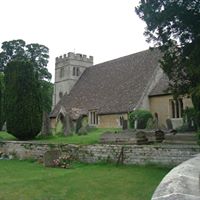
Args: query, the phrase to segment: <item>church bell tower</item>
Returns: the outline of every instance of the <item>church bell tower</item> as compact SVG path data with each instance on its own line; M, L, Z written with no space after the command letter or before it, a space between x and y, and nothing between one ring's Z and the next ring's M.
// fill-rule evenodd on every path
M93 65L93 57L91 56L88 57L85 55L77 53L77 54L70 52L66 55L67 54L62 55L64 56L56 57L55 64L55 80L53 98L53 109L57 103L58 103L65 93L69 94L71 90L82 74L86 68L87 68Z

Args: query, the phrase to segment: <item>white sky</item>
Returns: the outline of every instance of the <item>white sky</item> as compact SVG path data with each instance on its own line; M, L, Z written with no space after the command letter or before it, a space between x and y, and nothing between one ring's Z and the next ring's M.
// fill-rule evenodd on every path
M94 56L94 64L117 58L123 56L137 52L148 48L150 46L145 42L145 38L143 35L145 25L135 13L134 8L138 4L139 0L0 0L0 19L1 23L0 39L0 43L15 39L22 39L28 43L37 43L45 45L50 49L50 58L48 68L54 78L54 67L55 57L62 55L69 52L74 52Z

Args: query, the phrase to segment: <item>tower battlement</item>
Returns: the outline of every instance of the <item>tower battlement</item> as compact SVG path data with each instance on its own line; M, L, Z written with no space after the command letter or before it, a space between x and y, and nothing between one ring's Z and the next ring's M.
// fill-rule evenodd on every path
M93 56L91 56L87 57L87 56L83 54L77 53L76 54L72 52L67 53L69 54L65 54L58 57L56 57L56 63L64 62L68 60L76 60L80 61L89 62L93 63Z
M69 94L71 90L75 84L79 79L85 70L93 65L93 56L91 56L87 57L86 55L78 53L69 52L69 53L55 58L55 80L53 98L53 107L59 102L64 94Z

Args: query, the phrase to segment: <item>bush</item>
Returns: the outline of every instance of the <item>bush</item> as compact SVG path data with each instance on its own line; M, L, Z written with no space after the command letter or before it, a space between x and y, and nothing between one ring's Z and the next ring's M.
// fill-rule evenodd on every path
M153 118L153 117L150 111L144 110L136 110L130 113L129 114L129 122L130 128L135 128L134 125L135 127L135 122L137 119L137 128L140 129L145 129L147 125L148 120L151 118Z
M184 110L183 117L184 124L183 126L186 130L187 131L192 131L197 130L198 125L197 120L198 119L197 115L197 111L193 108L187 108Z

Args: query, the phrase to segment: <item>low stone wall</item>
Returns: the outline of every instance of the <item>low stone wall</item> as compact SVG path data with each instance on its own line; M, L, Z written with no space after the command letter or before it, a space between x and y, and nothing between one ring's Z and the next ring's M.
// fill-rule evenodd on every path
M50 144L34 142L8 141L4 142L0 141L0 151L6 154L15 156L20 159L43 159L44 152L51 150L60 150L64 154L70 154L78 160L82 162L92 163L101 162L115 162L115 163L119 161L125 164L146 164L153 163L158 164L171 165L175 166L193 157L200 152L200 147L196 145L140 145L110 145L106 144L84 145L56 144Z
M200 154L194 158L184 162L169 172L165 177L157 188L153 195L152 200L199 200L200 198Z

